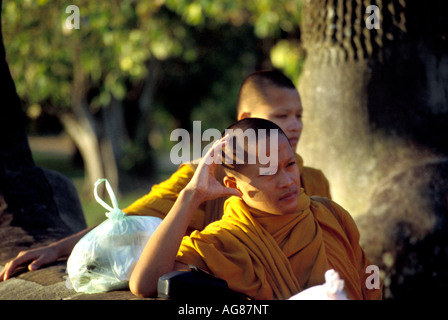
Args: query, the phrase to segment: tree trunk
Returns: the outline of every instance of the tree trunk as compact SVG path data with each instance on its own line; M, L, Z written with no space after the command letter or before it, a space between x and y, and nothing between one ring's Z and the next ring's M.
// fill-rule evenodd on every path
M90 112L87 102L87 96L88 80L80 62L80 58L81 46L76 46L75 49L73 71L72 100L72 106L70 111L59 114L59 118L65 130L77 147L83 159L85 170L85 180L83 193L89 198L93 198L93 191L95 182L101 178L106 178L109 182L117 195L119 195L119 184L120 176L118 162L123 153L122 149L128 138L123 120L123 107L122 102L112 97L110 105L100 111L100 115L96 117Z
M58 116L63 126L65 131L71 138L78 149L82 157L84 163L85 177L84 187L82 192L87 196L91 198L93 197L93 186L98 179L105 177L101 157L101 152L97 136L93 129L85 119L81 119L79 115L75 117L73 114L67 113Z
M120 155L118 158L120 162L119 173L120 171L120 188L123 190L130 190L143 189L147 190L152 181L153 175L155 171L154 164L153 153L148 141L149 134L151 130L154 94L161 74L161 66L159 61L155 59L151 59L146 64L148 71L147 75L143 83L138 87L134 87L128 95L127 104L121 106L132 111L127 114L128 118L128 127L126 133L116 138L116 142L120 140ZM124 121L121 122L124 129ZM124 119L122 113L121 119Z
M78 196L74 187L70 180L58 173L39 168L35 165L28 142L25 123L25 117L6 60L1 29L2 22L0 17L0 83L2 83L2 95L0 115L0 196L6 203L2 202L2 209L7 209L0 212L0 259L11 258L17 254L21 249L26 249L33 245L56 240L79 231L86 227ZM0 0L0 14L3 2Z
M141 114L137 123L136 139L143 143L147 143L149 134L148 125L151 119L152 106L156 85L160 75L161 71L161 66L159 61L155 59L151 59L147 64L148 70L148 74L145 80L142 90L141 94L138 100L138 108Z
M73 141L80 152L84 163L85 171L85 182L84 191L85 195L91 198L93 197L93 188L96 181L101 178L107 178L117 196L120 194L119 182L126 173L120 172L118 164L124 152L123 148L129 140L123 122L123 107L121 102L113 98L110 106L101 110L101 115L98 119L94 119L87 109L87 106L83 105L82 110L78 109L76 115L72 113L66 113L60 114L59 118L64 127L64 129Z
M446 179L447 143L440 138L448 121L448 63L446 22L443 23L444 1L434 1L424 5L402 1L379 1L380 29L367 29L365 20L372 14L365 11L372 1L313 1L306 1L303 9L302 34L307 56L299 86L304 108L304 130L299 149L307 164L322 169L329 179L333 198L357 218L362 234L363 245L374 261L386 271L387 297L395 296L392 283L405 285L403 270L409 268L416 272L427 273L427 260L419 266L398 265L398 256L412 245L425 241L429 234L434 235L436 226L446 228L446 224L441 224L447 205ZM426 289L431 288L429 280ZM443 284L448 288L448 281Z
M122 181L127 174L120 169L119 163L125 152L125 147L129 142L129 138L124 121L123 102L119 101L112 97L110 105L102 110L102 125L99 126L102 130L100 138L101 153L105 175L113 188L117 196L119 196L120 192L125 189L122 183Z
M132 141L128 133L124 119L124 109L123 102L112 97L110 105L101 109L95 116L90 113L86 100L86 78L81 67L75 63L72 93L72 106L71 111L59 114L59 118L65 130L80 151L85 167L85 181L84 192L88 197L92 197L94 184L98 178L107 178L117 196L122 191L137 187L144 183L147 188L148 177L135 179L132 172L124 171L120 166L120 161L125 156L134 157L128 152L139 152L138 158L143 158L141 154L148 154L148 138L152 99L155 87L160 72L158 62L149 63L150 71L137 101L139 112L135 125L136 129L135 136ZM140 160L148 167L148 159L144 158ZM132 150L127 149L131 144L135 144Z

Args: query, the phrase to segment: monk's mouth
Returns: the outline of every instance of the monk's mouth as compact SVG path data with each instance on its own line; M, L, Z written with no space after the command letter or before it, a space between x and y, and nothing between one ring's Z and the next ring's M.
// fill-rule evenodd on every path
M297 191L295 190L296 191L292 191L285 194L280 197L280 200L283 201L287 201L295 199L297 196Z
M297 138L291 138L289 139L288 139L291 145L296 145L297 144L299 139Z

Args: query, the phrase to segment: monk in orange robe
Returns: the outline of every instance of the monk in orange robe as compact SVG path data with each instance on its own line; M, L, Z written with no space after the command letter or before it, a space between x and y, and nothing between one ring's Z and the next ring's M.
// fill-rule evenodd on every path
M299 93L291 81L281 73L272 71L259 71L248 76L244 81L240 89L237 108L238 120L250 117L267 119L277 124L285 133L294 151L297 147L303 127L302 118L303 110ZM122 211L130 215L145 215L156 216L163 219L176 200L180 192L187 184L194 174L197 165L191 164L182 164L179 169L167 180L153 187L149 193L136 201ZM318 169L304 166L302 157L296 153L295 157L301 173L301 185L307 195L317 195L331 199L329 184L324 174ZM223 207L226 197L222 197L204 202L195 214L187 231L188 235L192 230L202 230L205 226L221 217L223 213ZM220 167L215 172L216 179L221 182L225 174Z
M294 151L297 147L303 127L302 120L302 114L303 110L299 94L292 82L281 73L270 71L259 71L248 76L241 86L238 98L237 113L238 119L253 117L268 119L277 124L285 133ZM170 210L180 193L192 178L195 172L197 165L191 163L181 165L179 169L168 179L160 184L154 185L149 193L139 199L123 210L127 215L144 215L164 218ZM88 228L76 234L60 240L48 246L25 251L6 264L5 268L0 271L0 281L8 279L20 265L28 263L28 270L35 270L46 264L50 264L60 258L68 256L78 241L93 228ZM294 154L301 173L301 185L306 194L323 196L331 199L329 184L327 179L320 170L304 166L303 161L300 155ZM220 197L209 201L205 201L196 211L185 233L189 234L195 230L201 230L208 224L221 218L223 211L223 207L227 197ZM222 168L218 167L215 171L215 175L218 181L222 182L224 175Z
M301 187L299 168L287 137L278 126L268 120L256 118L247 118L236 123L231 128L275 130L279 133L275 147L267 142L274 136L257 137L257 143L266 143L271 154L278 151L278 162L273 165L269 164L228 161L229 150L225 149L226 158L220 155L224 145L232 145L230 161L235 159L235 144L243 145L248 154L254 152L238 133L228 135L216 143L201 161L193 177L180 194L171 210L148 242L131 276L129 285L132 292L139 296L155 296L159 277L168 272L187 269L189 263L227 281L231 289L257 299L286 299L303 290L323 283L325 271L335 269L344 283L348 299L378 299L382 297L381 289L369 289L366 284L367 268L370 264L359 244L359 233L353 220L347 212L335 203L306 195ZM189 236L183 237L192 217L202 202L225 195L230 197L225 203L223 218L206 226L203 231L195 231ZM216 180L214 172L220 166L225 168L224 186ZM217 159L225 162L222 166ZM262 174L261 168L268 169Z

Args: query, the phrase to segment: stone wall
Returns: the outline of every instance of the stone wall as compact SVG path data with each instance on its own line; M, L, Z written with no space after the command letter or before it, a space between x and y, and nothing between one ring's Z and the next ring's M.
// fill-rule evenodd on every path
M0 300L129 300L140 299L127 290L114 291L94 294L88 294L78 293L72 289L67 281L66 265L66 261L61 261L54 264L32 272L24 270L16 275L12 278L6 281L0 282ZM0 263L0 268L4 267Z

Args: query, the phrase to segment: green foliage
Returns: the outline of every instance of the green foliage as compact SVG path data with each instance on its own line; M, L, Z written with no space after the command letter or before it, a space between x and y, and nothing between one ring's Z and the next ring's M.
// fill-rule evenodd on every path
M186 22L192 25L204 25L230 23L236 26L241 25L247 21L253 25L255 34L261 38L270 37L278 37L281 32L290 32L299 25L302 0L259 0L255 1L235 0L166 0L165 2L167 7L181 15Z
M168 18L152 1L77 1L73 3L58 3L43 1L14 0L4 2L3 16L4 20L3 25L8 61L14 77L19 95L30 104L41 104L45 102L58 110L62 108L70 108L72 100L72 84L75 71L81 71L87 82L87 88L97 88L97 94L92 98L91 105L93 109L108 105L112 94L117 99L122 100L126 93L126 81L142 81L148 71L145 63L153 56L161 60L181 54L183 46L181 24ZM80 10L80 29L68 29L64 24L71 14L64 11L69 4L76 4Z
M253 36L253 28L247 24L238 27L227 25L202 27L200 32L192 32L196 29L191 27L186 29L194 46L196 54L196 59L187 63L172 59L163 62L167 82L158 89L157 96L158 106L167 110L179 120L176 126L189 129L193 120L203 121L203 130L210 128L216 128L222 130L236 119L236 105L239 87L248 73L256 69L264 57L259 51L260 41Z
M193 34L205 29L219 28L225 24L243 28L244 24L251 24L254 34L260 38L272 37L279 38L281 34L294 33L300 21L301 0L262 0L254 1L232 0L168 0L146 1L127 0L115 1L92 1L80 0L69 3L57 1L5 0L3 11L3 25L8 61L14 77L19 95L29 104L44 104L45 108L55 111L65 108L70 108L72 101L72 86L75 69L81 71L87 82L86 88L95 88L95 94L89 98L92 110L109 105L112 95L121 101L127 93L126 81L137 83L143 80L148 72L147 61L152 57L160 60L164 60L175 57L189 63L197 61L200 55ZM282 50L283 54L277 54L276 66L285 69L288 74L293 75L298 66L290 61L296 56L286 53L288 46L278 46L277 51ZM64 10L71 4L78 6L80 10L80 29L67 29L64 22L71 15ZM220 54L217 50L211 54ZM196 28L192 31L188 26ZM220 36L217 32L213 36Z
M278 68L283 70L284 73L293 81L296 86L298 85L299 77L301 73L305 59L305 54L300 42L296 40L281 40L271 49L270 56L273 65Z

